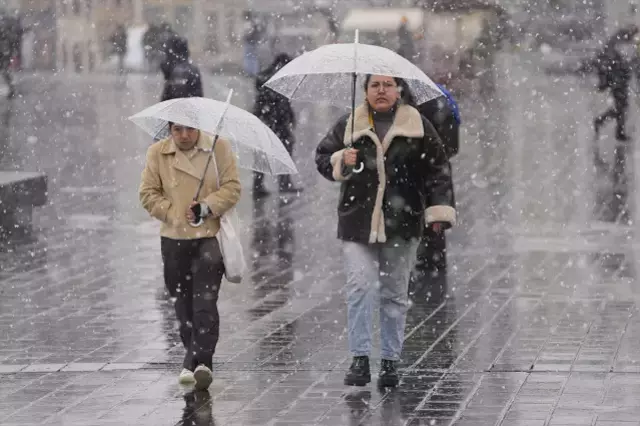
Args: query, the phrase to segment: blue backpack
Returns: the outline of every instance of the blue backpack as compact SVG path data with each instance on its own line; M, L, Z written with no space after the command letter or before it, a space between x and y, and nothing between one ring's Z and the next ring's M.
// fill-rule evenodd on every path
M442 92L443 94L446 98L449 105L453 112L455 119L459 126L461 123L461 119L458 105L453 96L445 87L439 84L437 84L437 85Z

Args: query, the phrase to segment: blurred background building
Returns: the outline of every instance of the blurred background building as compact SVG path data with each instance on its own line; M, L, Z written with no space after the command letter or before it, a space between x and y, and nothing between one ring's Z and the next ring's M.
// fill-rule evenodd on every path
M379 9L391 7L399 11L419 8L426 11L446 7L471 7L467 4L495 3L507 10L514 27L536 39L535 44L558 43L558 34L567 33L570 39L589 39L615 28L621 21L638 19L629 13L630 0L511 0L5 0L0 2L0 9L19 17L24 29L21 56L17 62L17 68L80 73L106 71L115 66L111 36L118 25L126 26L129 40L126 67L133 71L152 71L155 65L141 46L145 32L150 28L169 28L188 39L193 58L203 67L216 71L231 67L241 71L249 33L258 38L255 48L262 67L281 51L296 54L336 40L346 16L355 9ZM389 29L400 23L388 22Z

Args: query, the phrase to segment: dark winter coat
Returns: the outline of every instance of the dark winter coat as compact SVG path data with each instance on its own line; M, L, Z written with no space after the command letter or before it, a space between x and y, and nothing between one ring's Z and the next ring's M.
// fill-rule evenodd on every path
M125 55L127 52L127 34L126 30L123 26L119 26L116 30L111 37L111 41L113 48L114 53L121 55Z
M441 139L445 147L448 159L454 156L459 152L459 125L454 113L447 100L443 95L418 106L420 113L431 122Z
M407 105L399 106L391 127L381 142L369 124L368 107L363 105L355 109L354 148L359 150L359 158L363 159L365 167L358 175L342 165L345 147L351 140L351 116L344 116L318 145L316 153L316 162L319 172L329 180L342 182L338 210L338 239L372 244L399 237L407 240L421 237L426 223L440 222L452 226L456 219L452 187L451 168L441 141L432 125L414 108Z
M275 133L283 142L292 140L293 135L292 131L295 124L295 115L290 102L286 97L263 85L278 71L277 67L271 66L259 74L256 79L256 96L253 113Z
M599 82L598 89L602 91L609 89L614 92L626 92L628 91L632 73L631 65L614 46L608 46L595 58L595 64Z
M413 37L406 23L403 23L398 30L398 37L399 47L397 53L402 56L413 63L416 58L417 53Z
M165 78L165 83L161 101L178 98L189 97L203 97L203 90L200 72L197 66L193 64L189 58L189 52L186 40L180 37L173 37L168 42L165 61L161 65L161 69Z

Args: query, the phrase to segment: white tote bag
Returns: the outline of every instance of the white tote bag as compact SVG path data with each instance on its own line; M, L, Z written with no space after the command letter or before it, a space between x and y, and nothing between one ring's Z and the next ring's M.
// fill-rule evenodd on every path
M216 236L219 243L225 268L225 276L228 281L232 283L240 283L247 268L244 255L239 236L236 231L239 225L239 221L235 206L220 216L220 230ZM220 181L217 164L212 152L212 157L215 169L218 190L220 187Z

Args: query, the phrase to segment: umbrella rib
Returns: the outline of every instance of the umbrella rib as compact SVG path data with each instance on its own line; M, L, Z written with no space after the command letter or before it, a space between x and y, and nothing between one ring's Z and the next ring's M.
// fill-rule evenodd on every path
M296 86L295 88L289 97L292 99L297 91L300 87L303 81L307 78L307 74L304 74L303 77Z

